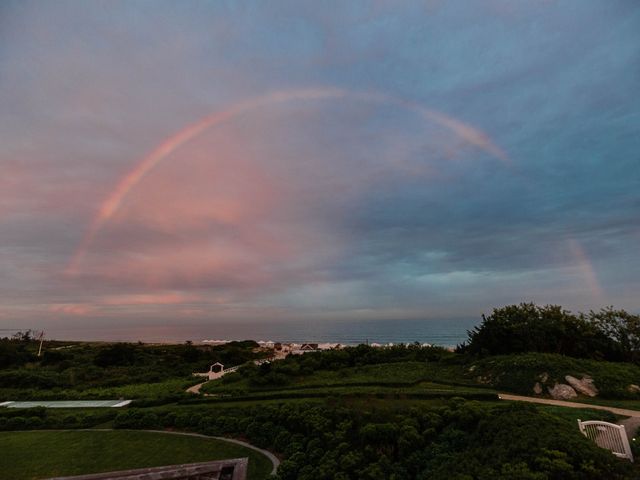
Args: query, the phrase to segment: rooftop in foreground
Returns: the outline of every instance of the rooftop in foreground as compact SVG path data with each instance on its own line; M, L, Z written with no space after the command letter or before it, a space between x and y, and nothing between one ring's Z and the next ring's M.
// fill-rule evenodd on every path
M170 480L246 480L248 458L242 458L225 460L157 467L118 471L76 476L50 478L49 480Z

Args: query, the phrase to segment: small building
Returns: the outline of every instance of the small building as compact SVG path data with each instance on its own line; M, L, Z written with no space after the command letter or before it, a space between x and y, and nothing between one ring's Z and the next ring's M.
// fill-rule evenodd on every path
M226 373L223 364L217 362L211 365L208 372L198 373L200 372L193 373L194 376L207 377L210 381L222 377Z

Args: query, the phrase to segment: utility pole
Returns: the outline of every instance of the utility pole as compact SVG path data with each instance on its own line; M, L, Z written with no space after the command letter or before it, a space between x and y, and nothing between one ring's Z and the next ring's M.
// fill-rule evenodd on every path
M43 343L45 331L41 331L39 337L40 342L37 356L39 357L41 356Z

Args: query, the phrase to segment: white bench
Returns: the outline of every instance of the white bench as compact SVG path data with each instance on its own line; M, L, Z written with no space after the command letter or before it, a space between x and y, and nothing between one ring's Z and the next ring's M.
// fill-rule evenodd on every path
M587 421L583 422L578 419L579 430L588 438L594 441L598 446L610 450L616 456L620 458L625 458L633 462L633 457L628 439L626 433L624 425L618 425L602 421Z

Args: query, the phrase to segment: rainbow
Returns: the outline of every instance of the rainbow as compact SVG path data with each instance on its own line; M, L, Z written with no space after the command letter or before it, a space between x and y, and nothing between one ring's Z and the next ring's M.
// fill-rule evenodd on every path
M254 109L280 103L303 100L320 100L346 98L364 102L395 105L415 112L426 120L444 127L466 142L477 147L504 162L508 162L508 157L505 152L492 142L487 135L474 127L440 112L428 109L418 104L380 93L365 93L333 88L312 88L274 92L237 103L224 110L219 111L202 118L169 137L136 164L134 168L125 175L102 203L90 226L87 230L67 269L67 273L76 273L81 262L98 232L118 211L129 193L133 189L163 160L183 145L209 129L222 124L242 114Z
M604 297L604 292L598 279L598 276L591 260L587 253L580 243L575 238L569 238L567 241L569 251L574 260L585 285L593 297L600 300Z

